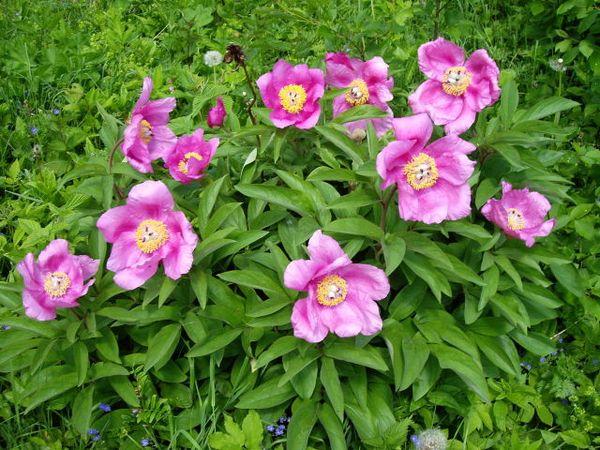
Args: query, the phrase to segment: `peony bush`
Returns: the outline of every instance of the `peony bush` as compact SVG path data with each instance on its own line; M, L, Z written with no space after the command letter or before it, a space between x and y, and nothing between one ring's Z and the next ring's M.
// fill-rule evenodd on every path
M551 325L564 301L553 291L548 268L570 267L570 259L544 245L561 220L554 205L565 201L562 183L541 149L563 133L549 118L578 104L556 96L521 109L514 74L499 69L490 50L473 48L470 57L455 43L439 38L421 44L416 55L424 81L404 98L391 95L397 70L375 54L368 59L330 47L317 68L280 59L259 77L241 46L230 45L224 54L210 50L203 59L208 67L232 64L250 100L238 101L216 86L184 116L178 105L183 96L164 96L160 77L140 76L141 96L126 92L133 108L123 123L103 109L102 155L82 157L65 175L66 180L79 180L88 196L77 227L56 232L59 238L35 243L37 257L29 252L2 285L2 303L10 312L2 316L0 372L7 379L5 397L28 412L39 407L70 414L73 430L85 443L112 448L283 448L405 448L484 448L483 431L504 417L533 418L550 429L554 416L535 390L526 402L515 398L510 384L524 377L523 354L549 359L559 348ZM464 416L464 423L451 430L446 419L432 412L437 405L447 408L449 416ZM400 114L405 103L413 111Z

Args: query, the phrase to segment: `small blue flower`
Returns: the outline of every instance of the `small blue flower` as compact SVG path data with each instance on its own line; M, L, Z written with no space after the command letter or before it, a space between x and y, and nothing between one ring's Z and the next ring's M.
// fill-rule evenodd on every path
M526 366L526 368L528 371L532 369L532 365L529 363L527 363Z
M1 328L2 331L7 331L11 329L11 326L7 325L2 325Z
M558 339L558 341L559 343L563 343L564 341L564 340L562 337Z
M101 440L101 435L99 434L92 436L92 441L96 442L100 440Z
M30 128L30 132L32 135L36 135L38 134L39 130L37 127L33 126L31 127Z
M59 115L60 113L60 109L56 108L55 107L52 111L53 114L55 115Z
M286 416L281 416L277 421L278 424L280 425L288 423L290 419Z
M99 434L99 430L92 428L93 429L88 429L87 433L90 435L95 436L93 435L97 435Z
M145 438L141 440L140 443L142 447L146 447L150 445L150 440L147 438Z
M546 358L545 357L541 357L540 359L540 363L544 363L546 362Z
M285 431L286 429L285 425L278 425L277 428L277 430L281 431Z
M273 433L275 430L275 426L271 425L267 425L269 426L266 426L266 430L271 433Z
M419 437L417 435L413 434L412 436L411 434L410 440L414 443L412 444L418 445L419 443Z
M99 408L101 410L105 412L110 412L112 409L110 405L104 403L100 403Z
M553 351L551 354L552 356L556 356L558 353L558 351Z
M281 429L280 427L276 427L278 428L276 429L274 434L276 435L274 436L282 436L285 432L285 428Z

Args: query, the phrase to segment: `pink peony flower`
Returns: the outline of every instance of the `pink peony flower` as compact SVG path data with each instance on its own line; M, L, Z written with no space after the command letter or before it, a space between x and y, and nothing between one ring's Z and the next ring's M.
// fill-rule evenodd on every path
M324 75L320 69L310 69L304 64L293 66L283 60L279 60L274 66L272 71L262 75L257 81L264 104L271 109L270 118L274 125L279 128L283 128L292 125L302 129L308 129L315 126L319 118L321 110L319 100L324 95Z
M216 101L216 105L212 108L209 111L207 119L207 123L210 128L218 128L222 126L226 116L226 112L222 98L223 97L218 97Z
M460 134L467 130L475 121L476 113L497 101L500 95L500 89L498 85L499 70L496 64L488 55L487 50L481 49L474 52L466 62L463 50L455 44L441 38L419 46L418 55L420 69L429 79L420 85L414 93L410 95L408 101L414 113L427 112L436 125L445 125L446 134Z
M354 264L334 239L317 230L310 239L308 245L309 260L295 260L288 265L284 274L284 284L291 289L308 292L308 297L298 300L294 305L291 320L295 336L310 342L321 342L330 331L341 337L350 337L360 334L371 335L381 331L382 321L376 301L386 297L390 289L388 279L382 270L368 264Z
M426 223L439 223L444 220L456 220L467 216L470 212L471 191L467 182L474 169L475 163L465 156L475 150L474 145L461 139L456 135L449 135L426 145L432 134L432 122L425 113L393 120L393 126L397 140L390 143L381 151L377 158L377 171L383 179L382 190L395 183L398 188L399 215L405 220L420 221Z
M171 176L175 179L185 184L203 177L204 173L216 151L219 142L219 138L213 138L206 142L203 137L204 131L198 128L193 134L180 137L176 145L166 158L166 162L165 166L169 169Z
M94 279L87 280L97 272L100 261L83 255L79 256L71 254L68 247L68 242L62 239L56 239L49 243L47 247L41 252L36 263L33 253L27 254L24 260L17 265L17 269L24 279L23 302L27 316L42 321L56 319L56 308L73 308L79 306L77 299L83 296L88 292L88 288L94 283Z
M544 220L551 207L549 201L538 192L531 192L527 189L521 189L513 190L511 184L503 181L502 186L503 195L500 200L492 199L488 200L481 210L486 219L496 224L508 235L523 240L528 248L534 245L536 237L543 237L549 235L555 224L556 219Z
M168 128L169 114L175 107L176 100L171 97L153 101L149 101L153 86L151 78L145 77L143 84L143 90L132 112L124 133L123 143L121 149L131 166L140 172L145 173L153 172L151 162L160 158L164 158L176 143L176 135Z
M344 53L326 53L326 80L327 84L336 88L348 88L345 93L335 98L333 104L334 117L355 106L366 104L373 105L387 113L389 117L377 119L361 120L344 124L351 134L357 129L366 129L368 121L372 122L379 137L391 128L392 110L386 103L394 99L391 90L394 84L393 78L388 76L388 66L381 57L375 57L368 61L364 62L359 59L350 58Z
M131 188L125 205L113 208L105 212L97 222L97 226L103 234L106 241L113 244L111 253L107 263L107 268L115 273L114 282L124 289L131 290L140 286L156 273L158 264L162 261L166 275L172 279L177 279L190 271L193 260L193 254L198 238L182 211L174 211L174 200L167 187L161 181L146 181Z

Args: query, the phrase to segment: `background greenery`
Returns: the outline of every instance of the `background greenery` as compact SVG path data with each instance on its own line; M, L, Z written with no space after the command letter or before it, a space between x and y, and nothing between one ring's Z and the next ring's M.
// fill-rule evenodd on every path
M600 151L597 147L600 95L599 9L593 0L481 1L186 1L6 0L0 13L0 275L0 442L1 448L140 448L141 438L160 448L334 448L410 448L409 434L436 427L449 434L451 448L485 449L593 448L600 445L600 312L599 211ZM331 119L330 106L316 131L274 130L260 106L254 109L260 123L252 125L246 110L253 95L242 72L232 64L209 68L203 64L203 52L242 44L252 79L269 70L278 58L322 68L326 51L345 51L360 58L384 57L395 80L393 108L396 117L408 114L406 97L423 79L416 62L417 47L439 34L471 51L485 47L502 70L502 101L483 112L466 138L477 144L479 163L472 180L474 211L469 220L429 226L401 222L394 202L387 211L373 162L383 144L370 135L362 145L348 140ZM175 283L159 275L135 292L121 292L103 269L78 311L65 311L55 323L37 323L23 316L15 264L29 252L37 253L54 237L68 238L76 252L104 259L109 250L94 227L99 214L119 201L113 194L114 182L125 189L145 178L120 162L109 176L106 159L140 90L142 77L152 75L158 96L174 95L179 103L170 126L180 135L204 124L207 108L222 94L229 112L216 158L205 181L187 186L167 182L201 238L192 274ZM295 293L282 288L281 277L287 261L304 256L303 244L317 227L336 237L354 259L377 264L391 276L392 295L381 304L386 326L378 337L343 340L331 337L318 347L292 338L289 319ZM500 178L536 189L550 197L558 224L553 234L531 249L502 237L476 210L497 191ZM287 435L277 438L262 430L283 414L292 416ZM89 428L99 429L101 440L92 442ZM160 168L152 178L168 180L168 173ZM97 407L102 402L113 407L107 414Z

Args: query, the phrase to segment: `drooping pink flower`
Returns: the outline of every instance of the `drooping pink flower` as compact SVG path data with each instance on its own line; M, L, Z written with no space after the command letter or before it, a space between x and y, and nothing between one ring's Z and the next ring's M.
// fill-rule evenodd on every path
M216 105L212 108L209 111L207 119L207 123L210 128L218 128L222 126L226 116L226 112L222 97L218 97L216 101Z
M351 337L359 334L371 335L381 331L382 321L376 301L383 299L388 295L390 288L388 278L382 270L368 264L354 264L334 239L317 230L310 239L308 245L309 260L295 260L288 265L284 274L284 282L287 287L299 291L307 291L309 296L296 301L294 305L291 320L295 336L310 342L321 342L330 331L341 337Z
M548 236L555 224L556 219L545 220L547 214L551 208L549 201L539 193L526 188L513 190L511 184L503 181L502 186L503 195L501 199L489 199L480 211L487 219L500 227L507 235L524 241L527 247L533 246L536 237L543 237Z
M408 101L414 113L427 112L436 125L445 125L446 134L460 134L467 130L475 121L476 113L497 101L500 95L500 89L498 85L499 70L496 64L488 55L487 50L481 49L474 52L466 62L463 49L453 43L440 38L419 46L418 55L420 69L429 79L420 85L414 93L410 95Z
M399 216L405 220L419 221L430 224L439 223L444 220L456 220L467 216L470 212L471 191L467 182L474 169L475 163L465 156L475 150L475 145L461 139L456 135L448 135L427 145L432 133L432 122L425 113L392 120L396 140L387 145L377 157L377 171L383 179L382 190L393 184L397 184L398 192Z
M378 136L382 135L391 128L392 111L387 103L393 99L392 90L394 83L393 77L388 77L388 66L381 57L375 57L365 62L359 59L351 58L345 53L326 53L326 83L336 88L347 88L345 93L335 98L333 104L334 117L355 106L366 104L375 106L389 115L385 118L361 120L344 124L351 134L355 129L366 129L368 121L372 122Z
M97 222L97 226L103 234L106 241L113 244L111 253L107 263L107 268L115 273L114 282L124 289L131 290L139 287L155 274L159 264L162 260L165 273L170 279L177 279L190 271L193 260L193 255L198 239L190 223L182 212L174 210L174 200L167 187L161 181L146 181L133 187L130 191L125 205L113 208L105 212Z
M123 143L121 149L130 165L140 172L145 173L153 172L151 162L164 157L176 143L176 135L168 128L169 114L175 107L176 100L172 97L152 101L148 101L154 86L150 77L144 78L142 93L132 112L124 133Z
M209 164L214 155L219 144L219 139L215 137L206 142L203 137L204 131L198 128L193 134L180 137L177 142L173 150L167 155L165 167L167 167L172 177L182 183L186 184L194 180L200 179L204 175L204 171Z
M257 81L264 104L271 109L270 118L274 125L279 128L283 128L292 125L302 129L308 129L315 126L319 118L321 110L319 100L324 95L324 75L320 69L311 69L305 64L293 66L283 60L279 60L274 66L272 71L262 75Z
M79 306L77 299L85 295L95 280L90 278L97 272L100 261L84 255L74 255L69 252L68 241L61 239L56 239L49 243L47 247L41 252L36 263L33 253L27 254L24 260L17 265L17 269L24 279L24 287L22 295L26 316L42 321L56 319L56 308L73 308Z

